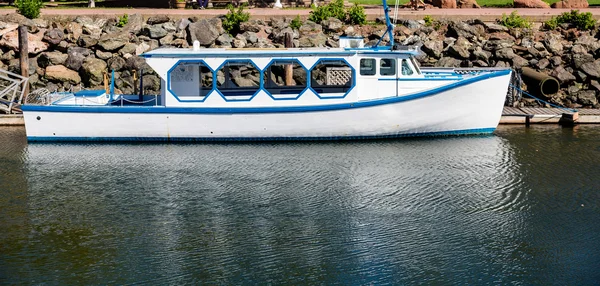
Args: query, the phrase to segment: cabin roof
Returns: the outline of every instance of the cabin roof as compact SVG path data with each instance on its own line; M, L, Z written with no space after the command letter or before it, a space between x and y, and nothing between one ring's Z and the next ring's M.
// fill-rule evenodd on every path
M401 55L399 54L412 55L416 55L420 52L415 49L392 50L388 47L366 48L240 48L202 48L195 50L192 48L161 48L150 51L140 55L146 58L181 58L232 57L282 57L305 56L350 56L358 54L383 55L388 54Z

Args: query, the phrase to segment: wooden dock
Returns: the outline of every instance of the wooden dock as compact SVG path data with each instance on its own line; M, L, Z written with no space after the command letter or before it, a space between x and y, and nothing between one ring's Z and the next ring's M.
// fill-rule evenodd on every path
M521 108L513 107L504 107L503 113L499 124L527 124L528 119L530 124L557 124L561 122L561 118L572 116L576 112L570 112L566 110L557 108L535 108L525 107ZM575 124L600 124L600 109L581 109L577 111L579 117L575 120Z
M23 114L12 114L8 115L2 114L0 116L0 126L23 126L24 124Z
M504 107L503 113L499 124L527 124L527 120L529 119L529 124L559 124L565 113L572 116L573 112L568 112L563 109L555 108L532 108L526 107L522 108L510 107ZM582 109L578 111L578 118L575 120L575 124L600 124L600 109ZM24 125L23 115L18 114L13 115L0 115L0 126L20 126Z

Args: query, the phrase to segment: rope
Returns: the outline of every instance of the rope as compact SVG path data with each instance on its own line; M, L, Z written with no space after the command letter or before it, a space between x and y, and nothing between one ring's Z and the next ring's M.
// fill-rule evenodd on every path
M536 101L544 103L556 108L557 108L571 112L577 112L578 110L576 109L568 108L551 103L547 101L541 99L532 95L521 89L521 88L514 85L510 84L510 87L514 88L526 95L536 100Z
M127 102L137 104L135 103L139 104L142 104L147 103L153 101L155 101L155 99L150 99L146 101L135 101L129 100L123 97L122 97L118 100L113 101L116 102L120 100L126 101Z

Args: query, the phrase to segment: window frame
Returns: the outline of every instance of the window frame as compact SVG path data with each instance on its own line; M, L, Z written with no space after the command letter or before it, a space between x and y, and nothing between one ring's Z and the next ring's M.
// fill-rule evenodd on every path
M397 58L382 58L380 59L379 60L380 64L379 65L379 75L382 76L396 76L397 72ZM384 67L382 66L385 61L388 61L386 60L390 60L391 64L392 62L391 66L387 67ZM381 72L385 70L387 72L384 74L385 73ZM391 71L393 73L387 73Z
M374 58L361 58L359 62L359 74L362 76L375 76L377 73L377 60ZM371 62L372 62L372 68L371 70L367 70L370 72L368 73L363 73L363 60L367 60ZM372 70L372 74L371 72Z

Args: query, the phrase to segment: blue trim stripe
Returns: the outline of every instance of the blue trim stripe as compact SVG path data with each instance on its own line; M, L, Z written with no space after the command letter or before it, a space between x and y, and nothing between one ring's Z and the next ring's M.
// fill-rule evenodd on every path
M444 78L443 77L439 78L379 78L378 81L453 81L460 80L463 78L456 77L452 78L448 77Z
M436 95L440 93L483 80L496 77L509 75L512 71L508 69L489 73L487 73L472 77L429 90L404 96L396 96L375 100L345 103L313 106L292 106L270 107L240 107L236 108L232 107L173 107L153 106L149 107L137 106L66 106L54 105L48 106L26 105L21 106L23 111L52 112L102 113L150 113L167 114L171 113L194 114L204 113L209 114L255 113L277 113L331 111L358 108L363 108L396 103L418 99Z
M203 58L201 59L210 58L227 58L244 56L244 58L253 57L287 57L300 57L323 56L352 56L358 53L355 51L327 51L323 52L306 50L301 52L277 52L261 51L261 53L250 53L252 50L239 49L239 52L235 53L221 52L223 53L198 53L200 52L192 53L146 53L139 56L146 58L179 58L186 59Z
M146 58L179 58L183 59L208 58L230 58L243 56L244 58L253 57L258 58L263 57L285 57L289 58L302 57L314 57L312 56L322 57L353 56L359 54L371 54L408 55L418 55L419 51L409 50L391 50L391 46L379 46L377 47L353 48L346 48L343 50L331 50L327 51L311 50L310 49L293 51L293 50L260 51L251 49L236 49L236 51L226 50L220 53L216 52L206 52L201 49L200 51L191 51L187 53L182 53L180 48L177 52L170 53L166 52L151 52L145 53L139 56Z
M132 142L136 141L155 142L231 142L260 141L336 141L359 140L369 140L418 137L458 136L463 135L480 135L491 134L496 128L481 128L477 129L473 129L433 132L421 133L411 133L403 134L363 136L343 136L321 137L203 137L188 138L182 137L64 137L42 136L27 136L29 142L55 142L59 141L66 142L80 142L84 141L91 142Z

